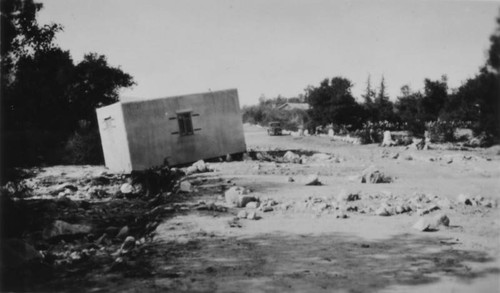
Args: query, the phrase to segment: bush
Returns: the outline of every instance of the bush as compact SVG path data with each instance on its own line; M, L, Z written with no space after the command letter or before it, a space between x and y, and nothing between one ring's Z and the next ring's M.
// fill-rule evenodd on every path
M64 151L65 151L64 162L68 164L103 164L104 160L99 132L97 129L90 129L92 130L77 131L67 140Z
M297 131L302 124L307 129L308 127L309 117L306 111L300 109L284 110L278 109L278 99L273 99L271 100L262 101L257 105L243 107L243 122L245 123L258 124L264 126L268 126L270 122L280 122L283 129L293 131Z
M426 128L429 133L430 138L431 142L437 142L439 143L456 141L454 136L456 128L457 128L454 122L446 121L434 121L426 123Z
M66 137L63 133L54 131L21 130L23 131L7 131L3 133L2 142L2 157L1 155L2 162L1 166L2 170L15 167L29 167L44 164L60 163L61 154L60 153Z

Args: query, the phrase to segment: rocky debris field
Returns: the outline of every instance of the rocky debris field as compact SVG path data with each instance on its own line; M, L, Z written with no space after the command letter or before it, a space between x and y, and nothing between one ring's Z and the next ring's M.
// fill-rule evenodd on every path
M240 292L332 292L416 291L445 292L497 292L500 288L498 281L500 246L499 196L500 154L496 149L468 151L441 149L419 151L408 147L383 147L333 142L328 137L268 137L263 130L246 127L247 153L240 157L228 156L208 162L201 161L181 168L149 170L128 175L108 173L103 166L58 166L28 170L22 181L2 186L3 257L1 264L3 290L26 291L105 291Z

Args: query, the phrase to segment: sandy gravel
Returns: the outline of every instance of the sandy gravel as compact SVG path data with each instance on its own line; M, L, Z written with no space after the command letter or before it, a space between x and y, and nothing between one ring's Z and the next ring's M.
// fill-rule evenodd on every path
M179 249L173 257L158 261L158 266L163 268L150 288L155 289L192 292L214 291L223 292L421 292L499 292L500 217L498 208L457 204L456 199L460 193L498 200L500 187L500 157L497 149L466 151L433 150L419 151L402 147L382 148L375 145L353 145L332 141L327 137L268 137L262 128L246 127L246 142L249 150L270 151L286 150L323 152L332 155L332 160L309 162L302 164L250 161L212 163L217 172L193 175L188 179L196 188L191 202L204 201L224 205L223 192L233 185L246 187L262 201L274 200L277 204L272 212L257 211L258 220L238 219L238 226L229 225L240 209L234 208L228 213L199 211L176 216L158 227L157 245L168 251ZM434 232L421 232L411 227L420 217L416 211L385 217L375 215L373 211L383 203L393 204L410 200L418 194L424 194L435 201L446 198L452 201L452 208L442 208L423 217L432 217L438 214L446 214L450 220L450 227L441 226ZM339 210L330 208L319 212L313 208L303 208L304 203L318 198L325 201L336 198L342 190L359 194L362 199L346 204L368 209L366 213L347 212L348 219L338 218ZM358 177L364 169L372 164L394 179L390 184L361 184ZM303 181L309 174L318 174L322 186L304 186ZM287 202L293 207L286 210L279 207ZM295 182L288 182L289 177L295 178Z

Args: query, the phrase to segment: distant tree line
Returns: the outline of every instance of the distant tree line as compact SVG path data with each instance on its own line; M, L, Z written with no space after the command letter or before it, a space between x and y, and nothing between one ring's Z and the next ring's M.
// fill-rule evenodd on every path
M474 131L476 135L481 135L491 143L498 142L500 138L500 16L496 19L497 25L496 30L490 38L491 43L486 61L473 78L469 78L459 87L455 89L449 89L446 74L437 80L425 78L423 91L414 91L407 85L402 86L400 95L392 102L387 94L385 80L382 76L378 89L373 88L369 76L366 85L366 89L361 97L362 102L357 102L351 91L353 85L351 81L344 77L336 77L321 81L319 86L308 86L305 90L304 101L310 105L306 127L313 131L317 126L334 125L342 125L353 131L361 129L369 124L384 122L384 125L403 125L416 136L423 136L426 126L433 125L453 125L463 125L465 121ZM276 106L286 102L287 98L280 97L259 102L257 106L244 107L243 121L264 124L271 120L284 119L286 115L276 110ZM429 123L437 120L439 123Z
M56 34L64 29L58 24L41 25L37 21L37 14L42 8L42 4L29 0L1 0L1 97L2 165L26 165L46 162L55 163L102 163L102 153L94 108L119 101L119 89L134 85L133 77L118 68L109 65L105 56L94 53L87 53L81 62L75 63L69 52L58 47L54 42Z

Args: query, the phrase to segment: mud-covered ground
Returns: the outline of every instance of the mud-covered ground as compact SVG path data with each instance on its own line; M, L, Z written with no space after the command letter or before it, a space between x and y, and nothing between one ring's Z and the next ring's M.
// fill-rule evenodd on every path
M500 216L497 204L500 187L500 156L498 147L478 150L452 150L447 146L437 146L430 150L418 150L402 147L383 148L376 145L355 145L332 141L327 137L268 136L263 128L245 126L245 135L250 157L240 161L209 163L214 172L195 173L183 178L183 192L176 186L171 194L146 199L126 197L90 201L87 218L70 217L81 212L81 201L71 210L58 209L58 217L71 223L85 222L92 227L96 239L112 227L119 229L127 224L137 244L129 253L119 253L124 239L110 237L108 243L95 244L94 238L46 244L56 259L64 260L64 245L74 245L73 251L82 254L81 244L91 244L98 252L76 260L72 264L58 263L45 264L50 275L24 275L27 285L15 287L21 290L41 291L204 292L434 292L498 292L500 288ZM259 208L228 206L225 193L235 186L245 188L247 195L259 200ZM82 169L75 167L51 167L39 172L39 176L82 177ZM391 179L389 183L361 183L361 173L371 165ZM433 225L424 232L413 227L421 218ZM289 149L303 160L285 160L282 155ZM310 175L317 175L321 185L304 185ZM437 217L445 214L450 224L434 225ZM120 216L106 219L101 210L108 205L108 214ZM102 167L88 167L87 172L103 172ZM243 211L256 217L244 218ZM98 217L109 220L104 224Z

